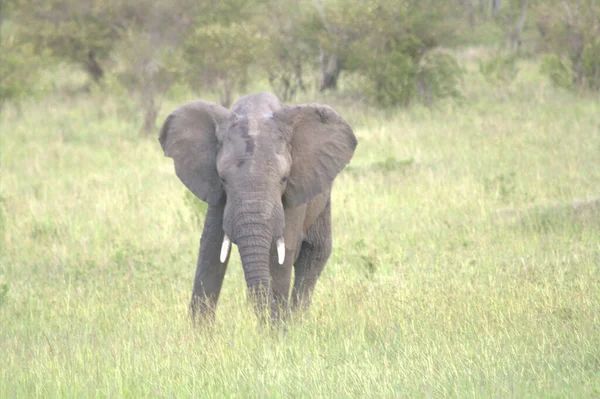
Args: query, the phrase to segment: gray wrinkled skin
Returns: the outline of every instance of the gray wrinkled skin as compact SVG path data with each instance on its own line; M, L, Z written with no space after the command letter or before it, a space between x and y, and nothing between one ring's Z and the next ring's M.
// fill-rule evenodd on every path
M295 271L291 300L291 309L307 309L317 280L332 250L330 194L334 178L351 159L357 142L350 126L330 107L320 104L284 106L275 95L266 92L240 98L230 110L208 102L198 101L182 105L167 117L161 130L159 140L166 156L173 158L177 175L190 191L209 204L202 236L190 307L194 322L212 321L230 254L222 264L220 260L221 244L226 233L238 247L249 292L258 314L279 321L289 308L292 267ZM275 242L282 236L285 241L285 262L279 266Z

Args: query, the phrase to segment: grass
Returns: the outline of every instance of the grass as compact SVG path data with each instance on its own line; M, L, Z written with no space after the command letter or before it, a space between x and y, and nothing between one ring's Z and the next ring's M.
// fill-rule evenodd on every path
M311 313L285 335L268 333L257 324L245 299L246 289L238 256L229 266L213 332L194 331L186 317L200 233L198 212L154 139L139 139L139 128L120 100L101 93L71 97L53 96L23 105L20 110L9 106L0 117L1 142L0 229L2 233L0 264L0 397L588 397L600 397L600 211L575 212L569 203L600 197L600 105L597 99L576 97L553 89L537 76L535 63L523 62L515 82L493 90L474 72L465 83L465 101L441 103L434 109L416 107L391 113L335 97L316 99L333 105L355 128L360 143L350 168L337 179L333 196L334 252L318 284ZM164 107L162 118L170 109L189 98L175 98Z

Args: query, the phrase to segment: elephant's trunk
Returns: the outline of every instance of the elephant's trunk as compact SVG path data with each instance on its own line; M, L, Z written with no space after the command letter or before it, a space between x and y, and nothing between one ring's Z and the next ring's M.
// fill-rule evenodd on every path
M270 218L260 206L259 202L246 206L245 212L237 217L232 227L232 239L237 244L243 267L245 277L251 298L260 314L264 316L267 309L271 311L274 305L273 296L271 290L271 279L269 266L270 262L270 252L273 241L273 230Z
M248 226L251 231L245 232L242 230L237 240L239 253L241 257L245 278L251 299L257 307L256 310L262 315L269 308L273 299L271 291L271 280L269 266L271 241L271 237L265 234L258 235L254 235L258 225Z

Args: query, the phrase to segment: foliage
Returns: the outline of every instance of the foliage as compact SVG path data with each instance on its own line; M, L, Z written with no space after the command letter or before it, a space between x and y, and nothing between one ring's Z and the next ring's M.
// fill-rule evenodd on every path
M0 110L5 102L11 100L16 101L33 93L32 76L36 71L35 66L39 61L31 45L20 45L16 43L14 35L7 28L5 24L0 25L0 36L1 34L0 46Z
M37 53L42 53L49 50L54 58L59 61L66 61L82 65L94 81L99 81L104 75L104 64L107 60L119 36L119 32L123 25L118 7L119 1L109 2L98 0L88 0L84 1L74 0L18 0L18 5L14 11L14 21L21 27L19 40L23 43L32 45Z
M418 66L417 81L417 94L424 103L431 104L435 99L446 98L461 98L462 94L460 90L461 79L464 71L454 56L450 53L446 51L428 51L421 59Z
M572 65L569 59L555 54L549 54L543 57L542 63L540 68L541 72L548 76L550 79L556 86L566 88L573 88L575 79Z
M187 62L186 75L193 86L215 89L219 92L221 105L228 107L232 104L234 91L242 90L248 82L249 67L260 58L261 51L264 47L263 38L258 30L251 24L243 22L228 25L214 24L202 25L198 24L184 44L184 58Z
M487 81L497 86L505 86L512 82L516 77L519 71L517 64L519 58L517 54L513 52L512 53L498 52L490 57L479 61L479 72L485 77Z
M130 56L119 59L120 67L114 72L118 82L128 89L128 94L136 100L143 114L144 122L141 131L145 134L155 134L155 123L164 96L173 83L181 76L180 68L184 65L179 52L174 48L163 43L157 43L152 40L152 35L139 32L129 32L119 43L119 48L128 48L128 52L122 51Z
M260 60L265 56L266 39L259 27L258 20L263 9L260 0L245 1L241 0L233 0L228 2L202 3L194 16L192 29L182 44L183 59L185 63L184 70L184 78L194 91L213 90L218 92L220 103L228 108L231 104L235 93L244 89L248 83L250 70Z
M157 2L150 5L143 1L136 2L132 1L125 4L127 14L135 16L121 33L121 38L115 47L116 53L113 57L117 62L116 74L119 80L129 91L137 101L143 113L143 121L142 132L146 134L154 134L156 130L155 122L164 96L173 83L182 77L182 70L185 64L179 47L183 42L192 28L193 19L189 16L194 14L195 2L188 0L174 0L168 3Z
M18 0L19 7L15 8L13 20L18 27L18 43L25 48L32 48L36 55L48 52L54 62L67 62L81 65L95 82L100 83L107 73L114 74L138 102L143 115L143 133L155 132L155 122L163 95L179 75L178 70L182 65L172 62L177 59L176 49L187 33L195 13L195 2L190 0L161 1L150 4L141 0L117 0L108 2L101 0L53 0L49 1L29 0Z
M543 69L558 85L596 90L600 85L600 51L599 4L593 0L551 0L544 2L521 0L455 0L444 2L405 0L313 0L299 3L291 0L234 0L223 2L202 2L182 0L148 2L141 0L7 0L2 18L3 51L1 99L29 96L33 84L28 77L52 64L65 62L81 66L93 81L112 87L118 80L136 100L143 117L143 132L156 132L156 119L164 97L174 83L198 94L218 94L221 104L229 106L236 95L247 90L251 82L257 87L269 81L272 90L286 102L311 89L334 90L347 74L360 83L357 93L385 106L405 106L418 102L430 104L442 97L459 97L462 69L453 48L483 42L488 48L504 42L516 54L522 43L535 43L534 24L546 57ZM500 54L480 66L485 78L501 85L516 77L516 57Z
M369 83L365 91L381 105L408 105L413 101L420 98L430 102L435 98L458 93L457 87L460 70L457 62L449 53L433 51L438 45L444 36L450 36L448 27L443 23L444 7L434 8L410 1L399 2L384 0L372 0L359 3L340 0L323 4L323 8L315 11L313 17L313 24L320 45L325 52L334 52L339 56L343 69L353 72L358 72L366 77Z
M0 308L7 303L8 299L9 289L9 285L3 281L3 277L4 276L0 275Z
M537 24L539 32L543 39L544 50L553 55L546 58L543 70L556 83L564 87L574 87L587 90L600 90L600 4L595 0L586 0L580 1L571 0L567 1L550 1L537 4Z
M39 86L36 87L37 80L36 77L39 67L49 58L47 51L42 54L37 54L32 43L23 43L19 40L20 26L16 25L13 21L16 0L7 0L0 5L0 111L6 102L11 101L16 102L39 91Z
M305 74L305 69L313 66L316 54L313 38L310 33L310 28L307 23L308 8L305 3L301 3L291 0L268 0L264 5L268 11L267 16L260 19L261 29L265 37L261 44L266 47L261 53L261 57L257 60L259 65L267 71L269 82L274 93L285 102L291 100L299 93L307 90L307 86ZM294 13L289 13L291 9L295 9Z
M399 105L409 106L414 100L419 100L430 105L434 100L446 97L460 97L459 83L462 70L455 57L448 52L436 51L427 51L417 59L411 58L406 51L398 50L396 46L392 44L388 53L379 57L379 61L370 68L371 77L373 84L369 91L379 104L388 106Z
M504 40L502 44L510 51L513 52L519 50L523 42L522 35L524 29L527 22L527 14L530 7L529 0L506 0L501 8L498 9L493 15L495 23L501 26L504 32Z

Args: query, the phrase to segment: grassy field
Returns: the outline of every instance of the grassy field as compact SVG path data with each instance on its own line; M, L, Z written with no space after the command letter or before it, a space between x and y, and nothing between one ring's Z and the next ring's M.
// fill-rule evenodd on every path
M70 97L58 94L15 108L8 105L0 117L1 148L0 227L2 234L0 264L0 397L338 397L557 397L600 397L600 204L589 201L600 198L600 104L597 98L583 98L553 89L537 75L537 65L524 63L516 80L506 87L493 88L473 72L465 83L466 100L439 104L435 109L419 108L383 112L342 96L309 99L330 103L354 126L360 144L349 168L338 178L333 195L334 252L317 287L311 313L285 335L269 334L255 322L245 298L245 283L237 254L228 269L213 333L194 331L186 317L201 227L169 160L163 157L156 138L139 139L139 127L126 103L103 93ZM193 98L170 98L160 118L180 103Z

